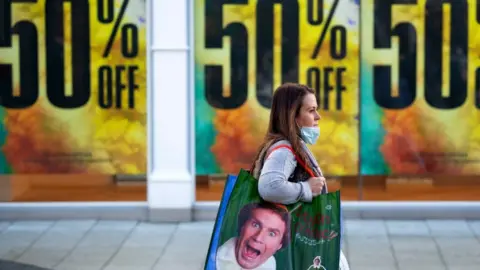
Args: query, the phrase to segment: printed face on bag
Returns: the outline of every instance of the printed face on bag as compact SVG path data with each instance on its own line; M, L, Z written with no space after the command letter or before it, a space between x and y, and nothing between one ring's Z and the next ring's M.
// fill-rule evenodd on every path
M257 208L252 210L250 217L244 224L237 241L236 252L237 261L240 266L246 269L252 269L260 265L282 248L282 243L287 227L285 222L281 215L270 209Z

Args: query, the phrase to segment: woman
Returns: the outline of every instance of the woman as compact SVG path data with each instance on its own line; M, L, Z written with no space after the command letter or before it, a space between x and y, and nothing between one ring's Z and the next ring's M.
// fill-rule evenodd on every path
M285 83L275 91L273 98L269 124L266 137L257 154L251 170L254 177L259 179L258 190L261 197L266 201L283 204L291 204L299 201L311 202L314 197L327 192L326 181L315 158L305 144L315 144L320 134L318 122L321 118L317 111L318 108L314 90L304 85ZM342 251L340 261L340 269L349 269L346 259ZM290 148L279 147L286 145Z

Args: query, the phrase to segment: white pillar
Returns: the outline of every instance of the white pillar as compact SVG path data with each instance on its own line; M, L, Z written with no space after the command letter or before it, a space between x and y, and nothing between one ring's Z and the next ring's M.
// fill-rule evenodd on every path
M146 11L148 13L147 20L150 26L148 32L147 78L148 98L148 152L147 195L150 212L150 221L188 221L192 219L192 209L195 199L194 142L193 101L192 66L193 59L190 49L192 13L189 0L147 0Z

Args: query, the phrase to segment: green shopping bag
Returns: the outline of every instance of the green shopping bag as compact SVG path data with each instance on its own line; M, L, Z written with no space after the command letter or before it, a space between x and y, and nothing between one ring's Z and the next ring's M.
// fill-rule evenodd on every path
M341 224L340 215L340 192L338 191L321 195L314 198L312 203L299 203L287 206L270 203L262 200L257 189L258 181L248 171L241 170L235 181L230 176L221 202L204 269L212 270L243 269L278 269L293 270L310 269L335 270L339 269Z

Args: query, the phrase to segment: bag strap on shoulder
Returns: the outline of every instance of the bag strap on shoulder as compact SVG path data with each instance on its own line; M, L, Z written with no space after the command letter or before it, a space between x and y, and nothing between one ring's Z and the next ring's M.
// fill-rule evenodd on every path
M304 161L299 158L292 148L292 147L286 144L283 144L276 146L267 153L265 159L274 151L281 148L286 148L292 152L292 153L295 157L297 161L307 172L311 177L315 177L315 176L310 168L307 167Z

